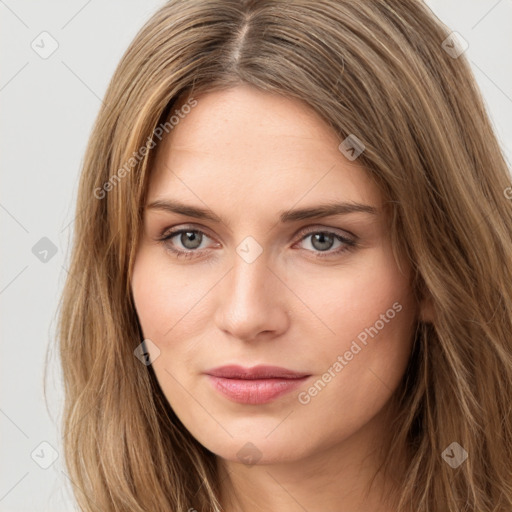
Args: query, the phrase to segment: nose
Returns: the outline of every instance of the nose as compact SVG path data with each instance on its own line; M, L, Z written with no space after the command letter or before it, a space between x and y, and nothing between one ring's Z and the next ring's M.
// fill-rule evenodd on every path
M275 272L268 267L267 259L263 253L254 261L249 263L235 254L233 267L219 284L218 295L218 305L215 316L215 320L217 327L235 339L250 341L262 338L267 339L277 337L287 330L289 325L289 318L287 313L286 300L290 300L290 292L286 288L282 278L278 278Z

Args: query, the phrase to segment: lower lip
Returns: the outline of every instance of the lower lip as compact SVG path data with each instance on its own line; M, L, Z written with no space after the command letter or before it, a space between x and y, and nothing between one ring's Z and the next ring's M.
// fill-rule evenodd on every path
M299 387L309 376L295 379L276 378L254 379L255 380L243 379L225 378L208 375L210 381L216 389L229 399L237 403L250 404L262 404L267 403Z

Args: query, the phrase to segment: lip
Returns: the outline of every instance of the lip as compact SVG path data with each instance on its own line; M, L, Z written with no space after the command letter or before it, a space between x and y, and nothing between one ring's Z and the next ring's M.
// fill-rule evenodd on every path
M252 404L262 404L267 403L287 393L299 386L312 375L275 366L261 365L250 368L234 365L230 365L212 369L205 372L214 388L227 398L237 403Z
M249 368L237 365L227 365L207 370L205 373L212 376L219 377L237 379L244 379L248 380L255 379L269 379L273 378L288 379L296 379L311 375L303 372L298 372L277 366L263 365L259 365Z

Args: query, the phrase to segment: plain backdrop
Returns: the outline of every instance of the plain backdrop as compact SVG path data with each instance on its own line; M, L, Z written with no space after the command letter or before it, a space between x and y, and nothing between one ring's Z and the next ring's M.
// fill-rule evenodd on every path
M72 483L66 473L61 452L60 422L62 398L60 371L56 354L51 352L49 379L49 411L43 398L43 372L47 347L54 337L57 304L67 271L78 179L86 143L106 89L117 63L139 28L165 2L152 0L81 0L26 2L18 0L0 0L1 46L0 83L1 122L1 161L0 218L1 234L0 301L1 306L0 415L0 512L78 511L71 493ZM426 2L451 29L460 33L469 44L467 55L482 91L497 134L510 166L512 151L512 0L430 0ZM56 50L46 59L44 53L57 44Z

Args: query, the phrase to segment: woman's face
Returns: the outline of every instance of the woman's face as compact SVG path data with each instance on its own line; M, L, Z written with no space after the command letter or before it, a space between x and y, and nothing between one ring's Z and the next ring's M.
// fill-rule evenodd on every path
M409 286L409 275L401 274L394 260L380 193L356 160L349 160L338 147L341 141L309 108L297 101L244 86L208 93L180 111L179 121L160 144L149 187L143 229L133 270L132 287L136 309L157 379L170 405L191 434L206 448L226 460L248 464L301 459L367 433L378 437L385 427L379 419L404 372L410 354L412 335L418 311ZM239 374L220 369L222 377L209 375L216 369L230 364L250 369L259 365L279 367L299 374L288 375L271 370L262 374ZM367 205L358 211L340 207L338 213L310 215L306 212L343 203ZM185 230L163 241L158 240L177 230Z

